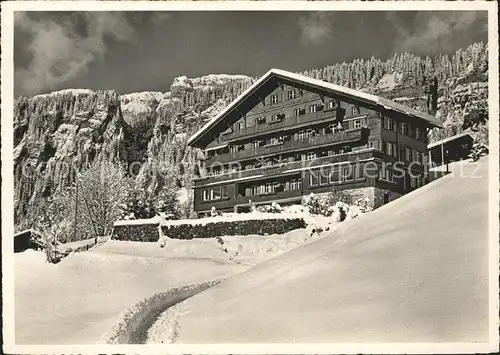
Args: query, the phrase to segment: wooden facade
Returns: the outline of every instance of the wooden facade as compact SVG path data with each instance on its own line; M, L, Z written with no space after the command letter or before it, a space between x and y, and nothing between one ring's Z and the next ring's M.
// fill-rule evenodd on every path
M375 96L279 70L271 70L190 139L188 144L205 150L205 160L199 177L194 182L194 202L196 212L208 212L212 207L224 211L245 210L251 202L257 204L268 204L274 201L283 204L299 202L304 194L329 192L335 186L352 191L380 190L398 196L414 189L422 184L427 145L427 129L440 125L429 116L415 112Z
M474 140L472 136L466 132L464 132L432 143L428 145L428 160L431 167L439 166L448 163L468 159L471 152Z

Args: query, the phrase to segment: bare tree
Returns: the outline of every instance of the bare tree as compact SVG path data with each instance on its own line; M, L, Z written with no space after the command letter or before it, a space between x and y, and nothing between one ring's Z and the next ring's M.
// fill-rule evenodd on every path
M121 217L122 210L122 206L127 199L129 182L122 167L114 163L106 161L95 161L89 168L78 174L76 181L78 185L78 190L77 199L79 207L78 218L81 224L96 237L107 235L110 233L114 222Z

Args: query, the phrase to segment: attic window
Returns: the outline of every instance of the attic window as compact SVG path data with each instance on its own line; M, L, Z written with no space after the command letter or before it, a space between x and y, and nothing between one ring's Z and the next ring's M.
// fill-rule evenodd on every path
M288 98L289 100L294 99L297 97L297 93L296 90L292 90L288 91Z
M271 104L274 104L278 103L278 95L276 94L272 95L271 96Z
M357 106L353 106L352 109L352 115L358 115L360 112L359 107Z
M259 117L256 119L256 123L259 124L264 124L266 122L266 118L264 117Z
M327 107L328 109L332 109L336 108L336 102L333 100L332 100L327 103Z

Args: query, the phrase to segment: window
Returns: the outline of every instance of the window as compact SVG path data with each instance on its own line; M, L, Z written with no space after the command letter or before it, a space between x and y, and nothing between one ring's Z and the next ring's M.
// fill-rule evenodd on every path
M361 128L362 126L361 120L359 119L355 120L353 122L353 128Z
M416 183L418 188L422 186L423 184L422 180L422 176L420 175L419 174L416 178Z
M398 156L397 148L395 143L389 142L386 141L384 145L385 147L385 151L386 155L396 157Z
M301 130L300 132L299 130L298 136L299 140L305 139L306 138L306 134L305 130Z
M384 128L388 130L393 130L393 126L394 122L393 122L392 118L388 117L384 117Z
M244 121L240 121L238 125L239 130L241 130L245 129L245 123Z
M415 177L412 175L410 175L410 186L412 189L416 188L416 177Z
M329 124L328 127L329 132L334 133L338 132L343 130L343 127L341 123L335 123L333 124Z
M212 189L204 190L202 192L202 200L204 201L208 201L217 200L223 198L228 198L228 187L226 186L221 186L223 187L210 188Z
M386 148L385 153L390 156L394 155L393 154L393 146L391 142L386 142Z
M415 162L422 163L422 155L423 157L422 153L416 150L414 150L413 153L413 161Z
M336 102L333 100L329 101L328 100L327 107L328 109L332 109L336 108Z
M314 152L308 152L306 156L306 160L311 160L316 159L316 153Z
M360 112L360 110L358 106L353 106L352 109L352 115L358 115Z
M387 181L393 181L393 176L391 167L385 164L383 164L379 169L379 179Z
M315 113L317 110L317 106L315 105L310 105L309 108L309 113Z
M408 136L413 137L413 126L410 124L408 124Z
M407 161L412 161L412 150L409 148L405 148L405 156Z
M270 101L271 99L271 104L275 104L278 103L278 95L277 94L271 95Z
M268 194L269 194L273 192L273 184L269 182L270 183L266 183L265 188L265 193Z
M325 185L329 184L329 176L330 172L320 171L319 174L319 181L320 185Z
M362 170L359 164L357 164L353 167L354 173L354 179L361 179L363 177Z
M310 186L317 186L318 184L318 179L317 172L313 171L312 170L309 176L310 180L309 182Z
M297 108L293 110L293 116L294 116L296 117L300 115L301 111L301 109Z
M271 120L277 122L278 122L283 120L285 116L283 113L274 113L273 115L272 113Z
M342 168L342 177L344 181L348 181L353 180L353 170L351 166L346 166Z
M293 178L290 182L289 187L290 185L290 190L297 190L297 181L294 179Z
M415 138L418 140L422 139L421 138L421 131L419 127L416 127L415 130Z
M224 198L228 197L228 190L227 186L222 186L221 189L221 194L222 198Z
M334 169L331 172L330 170L329 180L330 178L330 183L332 184L338 181L338 171Z
M297 97L296 92L296 90L292 90L288 91L288 98L289 100L294 99Z
M400 128L400 133L403 135L408 135L407 124L404 122L402 122L400 126L401 130Z
M419 151L415 151L415 160L420 163L424 163L422 161L422 156L423 156L421 152Z
M378 149L378 142L376 141L371 141L369 142L368 143L368 148L373 148Z
M265 145L265 141L261 140L257 140L250 143L252 144L252 148L258 148Z
M264 117L259 117L256 119L256 123L259 125L260 124L264 124L266 122L266 118Z
M297 180L297 189L300 190L301 190L302 186L302 179L300 178L298 179Z
M272 137L270 140L270 145L276 145L283 144L284 138L284 136L280 136L276 137Z

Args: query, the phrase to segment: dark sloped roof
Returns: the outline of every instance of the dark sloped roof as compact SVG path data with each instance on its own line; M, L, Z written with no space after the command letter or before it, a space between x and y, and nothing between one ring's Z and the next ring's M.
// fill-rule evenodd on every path
M320 80L315 79L299 74L294 73L279 69L271 69L256 81L233 101L223 110L188 139L188 144L193 144L216 124L222 119L247 97L265 82L272 77L277 77L287 79L307 86L311 86L323 89L333 93L357 99L390 110L395 111L417 118L427 121L431 126L438 127L442 127L441 123L433 116L402 105L385 98L353 89L348 88Z

